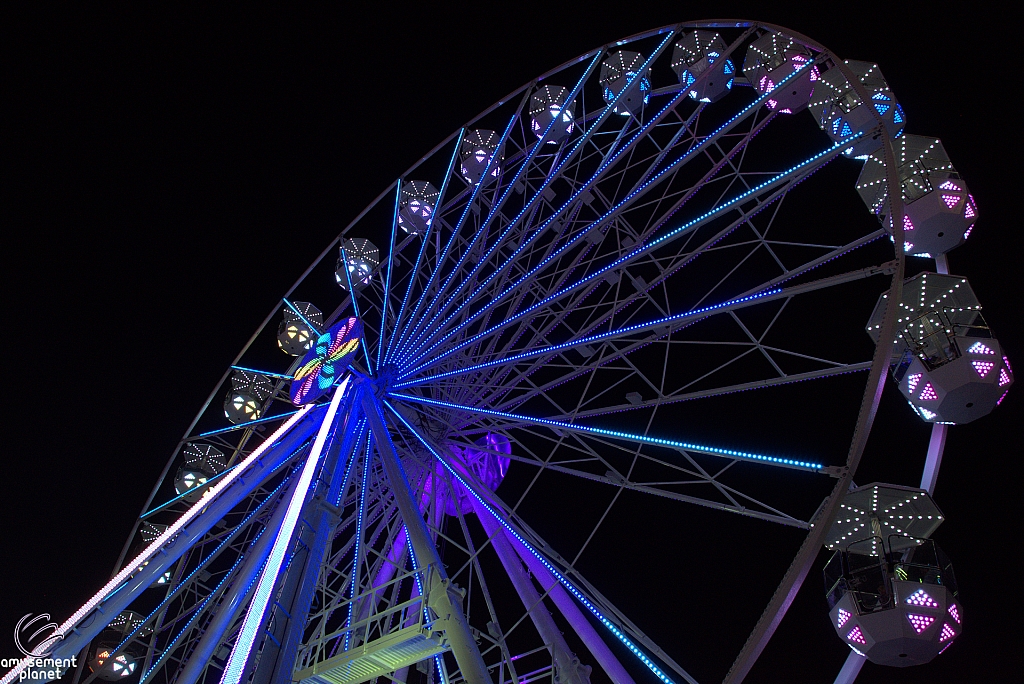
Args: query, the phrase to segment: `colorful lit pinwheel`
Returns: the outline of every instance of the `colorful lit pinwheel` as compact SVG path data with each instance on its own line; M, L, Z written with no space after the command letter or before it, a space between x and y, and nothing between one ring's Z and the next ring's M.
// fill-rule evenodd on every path
M291 400L296 406L311 403L324 394L334 385L340 374L347 366L350 359L358 347L362 329L361 323L355 318L348 318L331 327L328 331L318 337L313 347L302 360L294 376L290 391Z

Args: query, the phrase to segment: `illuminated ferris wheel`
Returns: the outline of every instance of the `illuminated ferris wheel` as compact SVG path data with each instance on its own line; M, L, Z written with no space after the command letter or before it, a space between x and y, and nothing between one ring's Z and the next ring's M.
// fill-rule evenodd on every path
M979 209L938 140L904 133L906 115L875 63L842 60L812 40L769 24L734 23L669 26L598 48L526 84L452 134L371 203L302 275L236 359L174 452L124 552L118 575L62 625L52 658L83 654L74 681L359 683L371 680L444 684L696 682L699 633L727 634L729 615L663 620L687 607L673 583L743 582L750 566L684 560L709 535L779 536L776 551L792 558L775 591L744 597L764 608L725 676L730 683L745 678L825 545L837 552L825 569L830 620L851 654L839 680L852 681L865 659L898 666L928 662L960 636L964 612L948 560L930 538L943 516L931 497L947 426L984 417L1002 400L1014 376L965 278L948 274L944 255L968 239ZM935 425L921 487L853 484L888 373L919 419ZM34 667L25 661L3 683Z

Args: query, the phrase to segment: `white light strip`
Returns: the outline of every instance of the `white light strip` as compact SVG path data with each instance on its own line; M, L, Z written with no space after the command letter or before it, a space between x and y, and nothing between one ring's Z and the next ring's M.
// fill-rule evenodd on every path
M232 470L215 486L209 490L209 496L199 500L140 553L134 560L129 563L86 603L58 628L55 633L65 636L87 615L125 582L148 559L167 543L203 510L211 505L211 499L216 497L228 487L273 445L298 423L314 405L310 404L303 407L267 439L237 467ZM0 684L9 684L17 678L19 674L35 661L35 657L26 657L0 680Z
M336 390L300 476L254 594L253 598L221 679L221 684L237 684L243 675L248 657L254 644L280 570L292 540L292 536L302 510L325 444L330 432L341 400L347 388L352 375L348 375Z

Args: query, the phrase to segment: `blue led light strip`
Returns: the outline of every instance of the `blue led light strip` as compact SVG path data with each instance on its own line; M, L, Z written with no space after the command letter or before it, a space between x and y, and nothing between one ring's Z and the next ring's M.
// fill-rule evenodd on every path
M421 246L414 266L410 273L406 291L401 304L396 322L396 327L385 355L385 364L391 357L392 351L400 341L408 326L408 321L404 327L399 327L416 278L428 240L431 231L437 221L449 181L453 174L456 161L466 129L462 128L457 138L451 159L429 223L425 231L421 242ZM413 307L418 307L418 301ZM426 292L426 287L421 295Z
M409 395L394 393L388 395L397 399L508 419L517 422L531 424L539 424L557 428L627 440L646 444L676 448L719 456L769 464L816 472L821 472L823 465L802 460L781 458L748 452L713 447L691 443L645 436L619 431L593 427L481 408L464 406L458 404Z
M411 312L406 329L411 335L417 329L426 317L430 310L429 303L414 325L412 319L417 319L417 315L428 291L440 272L468 214L483 189L495 159L504 149L505 143L518 117L517 112L510 119L494 151L489 157L480 180L474 187L459 219L453 228L451 235L436 263L435 268L431 273L420 297ZM460 258L456 266L445 282L444 287L449 283L470 250L466 250ZM434 218L438 217L435 210Z
M476 273L489 259L492 254L502 243L507 235L525 214L533 208L538 200L543 196L543 192L557 176L562 169L589 140L597 126L607 118L607 113L596 121L587 132L575 145L571 150L546 177L531 199L498 237L492 246L456 288L442 306L438 308L434 316L426 326L417 325L413 330L429 331L433 323L457 297L467 283L471 281ZM543 144L543 139L559 119L553 117L527 158L519 168L514 178L506 185L506 189L500 200L492 208L484 224L477 233L484 235L519 178L526 170L530 162ZM601 57L603 51L598 51L577 83L566 99L565 107L572 104L582 87ZM415 344L419 342L424 332L420 332L410 343ZM613 160L609 160L600 167L596 173L600 173ZM515 258L521 248L517 248L506 264ZM593 183L595 176L577 194L583 191ZM648 123L634 138L638 137L652 123ZM438 295L444 292L443 286ZM606 112L610 112L610 108L606 108ZM502 270L503 266L496 270ZM549 224L550 220L543 225Z
M347 257L344 247L344 241L342 241L342 245L340 249L343 264L342 266L345 273L352 305L355 317L361 321L361 317L357 302L356 295L351 278L351 274ZM373 369L365 339L365 332L360 337L361 346L364 352L367 364L367 372L372 375Z
M299 410L279 414L237 424L229 427L213 430L198 434L195 438L205 437L247 428L253 426L293 416Z
M716 141L719 134L725 132L769 99L771 94L766 93L738 113L671 164L637 188L602 217L592 223L588 231L583 231L560 248L556 250L494 299L494 303L500 301L553 259L558 258L561 254L587 235L592 230L613 216L618 209L674 168L688 160ZM437 329L441 329L484 289L501 270L498 270L478 285L477 289L467 297L466 302L446 318ZM587 190L588 186L579 188L575 194L535 232L533 237L539 235L580 195ZM438 345L475 320L479 314L474 314L438 341ZM531 242L532 238L518 248L510 259L512 259ZM779 87L797 75L799 69L779 83ZM623 258L630 258L643 249L644 245L639 245L635 251ZM425 352L413 360L409 365L415 364L425 356ZM424 342L406 357L416 354L422 347ZM841 143L846 144L859 134Z
M752 195L789 180L789 176L798 170L808 166L826 156L831 155L826 161L830 161L841 153L841 147L850 141L848 140L836 144L786 171L760 184L647 244L641 244L637 248L606 266L570 285L563 288L537 303L518 313L505 318L499 323L469 338L443 353L433 357L426 363L408 370L399 375L399 380L408 377L487 336L528 315L539 308L587 283L603 276L604 274L643 253L654 249L660 244L686 231L697 227L705 221L732 208L737 204L746 200ZM455 328L409 364L415 364L427 356L432 349L442 343L474 320L475 314ZM498 301L514 288L515 284L493 300ZM539 264L532 273L543 264Z
M396 193L389 252L387 256L388 262L383 299L383 305L381 311L381 325L378 341L377 360L376 369L380 368L382 360L382 354L385 344L385 339L387 320L388 302L390 291L396 230L397 230L402 184L402 177L396 181Z
M347 376L337 388L322 422L310 453L302 469L275 540L258 583L238 636L219 684L239 684L271 598L275 584L291 543L293 534L310 488L328 437L332 430L336 414L348 387L351 376Z
M352 580L350 586L348 612L346 627L350 629L352 624L354 605L361 573L360 554L362 547L363 525L365 516L366 498L369 476L371 470L372 448L372 436L371 434L366 447L358 508L353 560ZM347 651L350 645L351 631L347 631L345 635L343 651Z
M648 322L631 325L617 330L593 335L564 343L526 351L499 359L470 366L405 382L396 383L393 387L397 389L418 385L442 378L475 371L490 367L511 363L523 359L547 354L607 339L619 337L633 332L655 328L674 322L696 317L718 310L728 310L742 304L781 293L782 288L774 288L748 296L696 309Z
M392 412L401 421L450 473L454 477L462 484L466 491L473 495L490 514L534 556L545 566L559 582L565 588L578 600L621 642L653 673L665 684L675 683L624 633L613 622L603 615L597 607L501 516L497 513L491 505L480 496L470 484L439 455L429 443L422 438L419 434L390 403L385 400L384 402Z
M559 217L565 209L579 197L591 188L599 175L623 153L651 127L659 121L663 113L675 105L676 101L684 95L681 91L654 117L645 125L641 127L629 142L601 165L584 185L577 189L567 202L538 228L534 231L533 235L517 248L501 267L497 269L474 290L467 299L467 303L471 301L488 285L490 281L503 271L505 265L513 262L522 250L532 243L533 239L543 233L549 225ZM624 87L604 109L603 113L580 139L555 170L548 174L548 179L542 188L549 184L554 177L575 155L578 150L588 142L597 128L610 116L622 95L629 89ZM429 331L429 325L413 341L406 349L407 354L402 356L406 359L417 352L427 340L422 340L422 334ZM650 58L642 65L640 73L647 69L673 35L674 31L669 34L656 49ZM461 289L461 285L438 311L438 316L454 300ZM439 328L441 329L466 305L464 304L446 318ZM513 226L526 211L525 209L511 222L506 232ZM701 109L699 108L686 123L687 127ZM561 249L566 249L580 237L578 236ZM471 281L471 276L464 279L463 283ZM485 263L486 259L482 259L479 265ZM704 141L699 148L708 141ZM507 294L507 291L498 297ZM543 265L547 260L538 265Z
M403 525L406 537L406 544L414 573L413 575L421 598L424 596L422 580L419 573L415 572L418 567L418 565L408 532L407 527ZM446 670L443 665L441 654L436 654L434 658L441 684L448 684L448 679ZM423 613L425 621L429 622L429 615L427 607L424 604Z

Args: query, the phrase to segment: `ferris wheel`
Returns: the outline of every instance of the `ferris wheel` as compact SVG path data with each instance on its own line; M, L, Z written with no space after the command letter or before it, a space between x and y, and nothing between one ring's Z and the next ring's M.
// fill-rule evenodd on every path
M702 540L729 535L738 549L783 530L774 552L789 557L773 591L744 594L764 610L726 673L726 682L744 679L826 544L838 554L827 570L830 618L852 654L841 676L851 682L864 659L926 662L959 637L963 612L945 558L929 538L942 516L931 497L947 425L978 419L994 409L1013 382L1012 370L965 278L947 273L944 254L967 241L980 210L937 139L906 134L906 114L874 63L846 61L801 35L765 23L679 24L631 37L582 55L517 89L443 141L373 201L297 280L222 378L168 462L108 584L60 626L51 659L82 655L74 681L347 683L389 679L398 682L698 682L701 634L732 634L731 617L703 609L712 577L742 586L760 560L695 562ZM918 419L936 425L921 488L853 483L889 371ZM3 683L37 667L24 660ZM907 635L885 636L896 622Z

